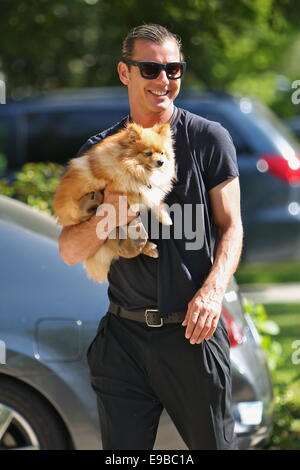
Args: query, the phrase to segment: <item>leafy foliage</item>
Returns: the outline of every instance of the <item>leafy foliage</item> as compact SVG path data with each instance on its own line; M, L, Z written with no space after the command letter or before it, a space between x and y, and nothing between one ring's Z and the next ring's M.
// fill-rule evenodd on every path
M138 0L41 0L2 0L0 26L3 40L1 49L0 66L6 76L8 92L13 96L29 95L38 90L49 90L57 88L114 85L120 83L116 71L116 64L120 57L122 40L130 28L139 24L152 22L164 25L182 37L188 68L185 84L189 86L213 88L254 95L271 105L278 106L287 114L295 113L295 107L291 103L289 82L300 77L300 64L298 51L300 6L298 0L241 0L237 2L230 0L169 0L154 0L150 2ZM282 87L279 82L281 76L286 76L288 82L285 91L277 91Z
M49 162L47 163L26 163L21 169L21 171L15 173L12 180L4 179L6 178L0 179L0 194L17 199L46 213L53 214L52 202L55 190L63 171L63 166Z
M285 365L285 358L283 353L283 349L279 341L272 339L280 334L280 329L277 323L269 318L265 307L261 304L255 304L244 299L244 305L245 311L250 315L261 337L261 345L267 356L269 366L272 372L274 396L274 424L272 434L264 446L264 449L272 450L283 449L290 449L288 450L298 449L300 444L300 433L298 429L295 429L295 423L299 422L300 411L299 404L292 400L290 391L292 386L296 384L300 379L300 375L294 376L287 381L278 381L276 378L276 373L279 368Z
M288 383L283 383L275 384L274 390L275 400L275 411L273 433L269 440L266 444L264 449L298 450L300 445L300 434L299 430L296 430L294 425L297 419L299 422L300 410L299 405L291 401L289 391L291 384L300 380L300 375Z
M280 331L279 327L275 321L269 319L265 308L263 304L255 304L251 302L244 298L244 308L245 312L251 317L260 335L260 341L262 349L264 350L267 356L269 366L271 370L275 370L279 366L281 362L281 358L282 348L278 341L274 340L273 336L278 335Z

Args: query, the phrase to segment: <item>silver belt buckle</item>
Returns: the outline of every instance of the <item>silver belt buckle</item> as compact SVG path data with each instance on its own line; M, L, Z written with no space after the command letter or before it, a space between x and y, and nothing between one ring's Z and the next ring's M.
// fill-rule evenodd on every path
M163 325L163 319L161 316L160 320L160 324L155 325L151 324L148 323L148 319L147 316L148 312L158 312L158 309L146 309L145 312L145 319L147 326L152 327L162 327Z

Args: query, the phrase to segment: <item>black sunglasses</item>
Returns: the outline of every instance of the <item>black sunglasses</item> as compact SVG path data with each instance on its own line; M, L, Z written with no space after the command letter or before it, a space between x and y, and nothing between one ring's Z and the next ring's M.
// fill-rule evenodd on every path
M141 76L146 79L156 79L159 75L162 70L165 70L167 77L172 80L179 79L182 77L186 69L186 62L172 62L164 64L155 62L145 62L135 61L127 59L122 59L123 62L130 65L138 66L140 71Z

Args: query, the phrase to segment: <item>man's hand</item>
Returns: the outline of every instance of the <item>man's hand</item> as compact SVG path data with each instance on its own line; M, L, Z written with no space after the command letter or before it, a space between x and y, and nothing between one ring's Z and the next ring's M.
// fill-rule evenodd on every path
M104 198L101 204L107 204L113 206L115 213L115 226L119 226L126 225L129 223L139 215L139 213L134 213L129 210L128 204L126 204L126 207L120 203L120 197L125 197L123 193L118 192L111 192L109 185L105 187L104 194Z
M203 340L207 340L211 338L216 330L221 313L223 294L216 293L214 289L207 291L200 288L189 303L187 313L182 325L186 327L185 337L190 340L190 344L200 344Z
M104 220L104 226L108 226L107 219L105 215L100 216L96 213L87 220L72 226L64 227L59 238L59 246L60 254L65 263L71 265L84 261L95 254L108 237L109 233L108 227L106 227L106 230L101 231L101 236L98 235L99 233L97 229L99 223ZM127 205L126 203L123 211L119 204L119 197L123 194L111 192L108 188L105 188L103 202L114 208L114 212L116 216L111 222L111 230L120 225L125 225L139 215L137 214L129 215ZM119 212L121 211L122 217L119 217Z

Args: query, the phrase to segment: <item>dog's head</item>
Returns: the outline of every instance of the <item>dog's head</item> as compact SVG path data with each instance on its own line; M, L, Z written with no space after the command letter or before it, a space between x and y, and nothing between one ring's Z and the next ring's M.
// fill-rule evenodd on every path
M151 128L144 128L134 123L129 123L126 128L126 132L121 144L124 149L124 153L122 155L122 160L125 165L132 164L137 168L139 167L144 169L145 173L149 175L154 172L166 173L170 173L170 169L174 167L174 155L172 143L172 135L169 123L161 124L162 125L157 124Z

